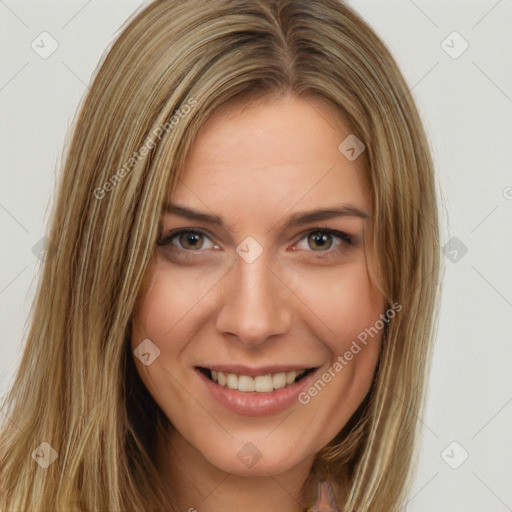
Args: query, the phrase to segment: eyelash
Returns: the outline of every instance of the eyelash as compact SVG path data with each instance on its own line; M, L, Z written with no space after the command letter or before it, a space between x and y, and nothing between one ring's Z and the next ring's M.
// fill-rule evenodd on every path
M312 234L317 233L325 234L339 239L341 243L336 247L328 249L324 251L306 251L309 252L315 253L322 258L334 257L344 253L346 249L346 245L353 246L355 241L347 233L327 228L322 228L318 227L307 231L302 236L297 243L301 242L305 238ZM200 249L196 250L189 250L178 247L171 243L173 239L177 238L184 233L190 233L199 234L211 240L210 235L201 229L197 228L192 229L181 229L170 233L156 243L160 246L172 246L174 250L176 250L181 253L182 257L191 259L197 257L192 253L198 253L205 252Z

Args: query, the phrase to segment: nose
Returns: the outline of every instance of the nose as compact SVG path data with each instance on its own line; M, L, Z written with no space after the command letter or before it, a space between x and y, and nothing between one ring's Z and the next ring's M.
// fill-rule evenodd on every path
M236 255L236 261L226 277L227 281L222 293L220 310L217 317L216 326L220 333L233 335L239 341L247 345L256 347L263 343L270 337L283 334L290 331L292 320L293 293L287 286L283 277L280 272L272 267L265 251L255 261L248 263L243 258Z

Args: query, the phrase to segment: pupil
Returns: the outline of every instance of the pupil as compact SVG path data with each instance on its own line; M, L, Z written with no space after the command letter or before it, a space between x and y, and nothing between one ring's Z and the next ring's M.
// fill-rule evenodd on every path
M198 244L199 240L199 239L201 235L194 233L190 233L186 234L182 234L181 241L184 247L196 248L201 246L201 244Z
M318 233L310 236L310 237L314 242L316 244L324 248L329 248L331 244L330 242L329 244L329 237L330 235L323 233Z

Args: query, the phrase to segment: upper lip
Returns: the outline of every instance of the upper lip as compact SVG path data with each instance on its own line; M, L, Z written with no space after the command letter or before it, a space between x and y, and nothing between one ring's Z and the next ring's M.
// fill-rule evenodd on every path
M255 376L273 374L284 372L307 370L315 368L314 366L301 364L274 365L270 365L255 367L251 367L242 365L226 364L216 364L212 365L201 365L196 367L216 371L220 371L224 373L229 373L241 375Z

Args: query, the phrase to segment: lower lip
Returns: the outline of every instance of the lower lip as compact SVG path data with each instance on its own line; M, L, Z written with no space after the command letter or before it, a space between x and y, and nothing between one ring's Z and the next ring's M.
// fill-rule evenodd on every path
M312 372L298 382L275 391L263 393L259 392L243 392L219 385L202 373L199 369L195 369L205 384L212 397L225 407L230 410L238 414L246 416L266 416L278 413L295 403L298 403L298 398L299 394L309 387L314 379L318 369Z

